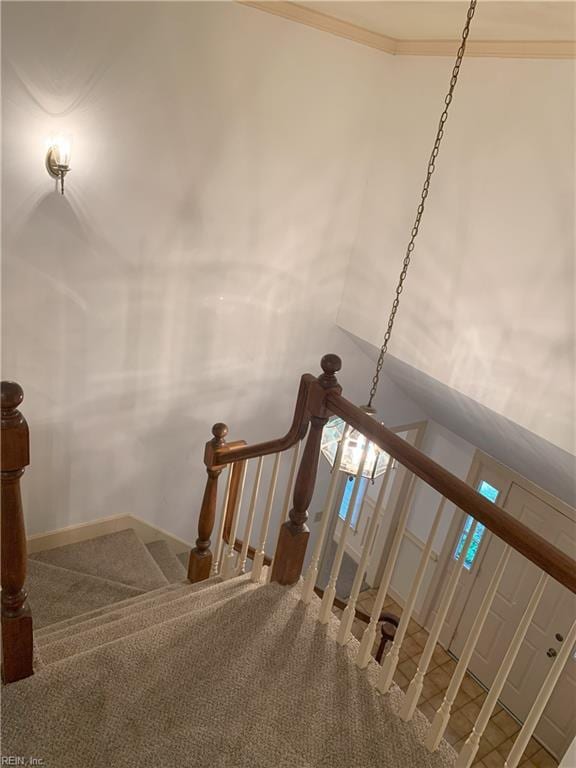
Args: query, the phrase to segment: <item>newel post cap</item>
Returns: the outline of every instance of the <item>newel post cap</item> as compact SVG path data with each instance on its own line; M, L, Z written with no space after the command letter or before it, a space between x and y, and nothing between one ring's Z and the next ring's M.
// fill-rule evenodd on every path
M342 369L342 362L340 356L330 353L323 356L321 360L321 366L323 373L318 380L323 388L330 388L338 386L338 382L335 374Z
M11 381L2 381L0 385L1 399L1 408L2 412L8 412L16 410L23 401L24 397L24 393L22 388L18 383Z

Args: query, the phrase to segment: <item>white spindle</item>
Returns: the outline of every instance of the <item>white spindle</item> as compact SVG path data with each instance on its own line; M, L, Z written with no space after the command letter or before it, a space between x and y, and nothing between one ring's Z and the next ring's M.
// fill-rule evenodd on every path
M504 686L509 673L516 659L517 655L536 610L548 579L547 574L543 572L519 624L494 681L489 691L469 737L459 753L456 763L455 768L469 768L474 761L481 738Z
M517 768L521 758L559 678L569 657L573 650L576 639L576 622L574 622L545 680L508 756L505 763L504 768Z
M418 665L417 671L408 688L400 714L402 720L407 721L412 718L422 692L424 679L426 674L441 631L456 590L460 577L465 566L466 556L478 524L476 520L471 526L466 538L458 561L453 563L452 571L449 577L444 591L426 644Z
M443 701L434 718L426 739L426 745L430 751L435 751L439 745L449 722L451 711L479 637L482 630L511 553L511 548L506 546L501 556L484 597L481 606L471 629L452 677Z
M291 463L289 477L284 498L282 516L282 523L288 520L293 490L301 445L301 441L298 441L294 447L292 461Z
M246 476L247 466L247 460L242 466L241 475L238 494L234 508L229 542L226 548L226 553L223 559L221 575L223 579L227 579L233 577L236 572L235 562L236 556L234 545L236 540L243 494Z
M433 544L447 499L442 497L436 511L418 567L407 601L403 609L399 625L396 630L393 643L385 657L379 675L376 686L379 691L383 693L387 692L392 682L399 660L399 653L409 625L424 576L427 569Z
M338 445L332 470L332 474L322 515L320 529L315 544L310 564L306 573L301 599L306 605L311 602L318 574L318 569L320 557L324 543L328 526L332 517L334 500L340 477L339 473L344 443L344 436L340 441ZM344 434L346 433L347 427L345 427Z
M357 666L363 669L367 666L372 656L372 651L376 636L377 627L386 597L405 531L408 516L415 487L416 478L413 474L408 495L405 503L402 508L395 534L375 601L369 624L363 634L356 660Z
M262 520L259 536L259 541L257 550L255 554L251 574L251 580L256 583L260 582L263 574L263 566L265 554L265 547L276 488L281 454L277 453L275 457L269 486L265 510Z
M232 465L226 466L227 476L226 485L220 520L217 532L215 552L212 567L212 574L218 574L220 566L220 559L222 555L222 551L224 542L223 538L226 514L230 492L232 473Z
M360 462L358 468L355 478L353 491L349 503L345 519L342 524L338 546L331 569L328 585L323 596L319 616L320 623L324 624L328 623L331 613L336 592L337 581L343 559L347 537L360 488L360 484L365 465L368 452L369 442L366 440L361 456Z
M356 604L364 579L372 549L379 519L382 509L393 464L392 458L390 457L382 482L373 514L367 529L360 561L357 568L351 592L342 617L337 638L337 642L343 646L351 638L351 630L355 616Z
M244 574L248 555L249 544L251 535L255 511L258 495L262 471L263 461L263 455L258 460L254 481L251 499L244 534L242 550L240 554L238 572L240 574Z

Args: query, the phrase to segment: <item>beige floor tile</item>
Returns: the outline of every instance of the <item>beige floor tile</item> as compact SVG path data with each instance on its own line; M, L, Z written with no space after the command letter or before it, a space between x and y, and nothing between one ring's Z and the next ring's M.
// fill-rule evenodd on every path
M437 685L440 690L446 691L449 685L451 678L451 674L446 670L442 667L437 667L437 668L428 673L427 677L431 680Z
M507 740L506 734L491 720L487 724L483 736L483 737L496 748Z
M493 715L491 719L509 738L520 730L520 726L515 719L504 710L500 710L497 714Z
M444 693L440 692L439 692L428 700L430 704L434 707L435 711L439 709L444 699Z
M541 748L541 746L535 739L531 738L524 752L525 757L531 759L533 755L537 753Z
M417 654L420 655L422 651L421 646L413 637L409 636L404 638L401 648L402 651L406 652L408 657L412 657Z
M454 700L452 710L455 711L460 709L473 699L463 690L459 690Z
M438 686L432 681L425 678L424 680L422 693L421 698L422 701L426 701L430 699L434 696L440 693Z
M488 768L502 768L503 764L503 760L500 754L495 750L485 755L482 759L484 764Z
M537 752L530 758L535 765L539 768L558 768L558 762L543 748L542 748Z
M514 738L509 738L504 742L498 746L497 751L501 756L503 760L507 757L514 744ZM522 759L526 759L523 756Z
M479 714L481 709L481 705L475 700L471 700L460 709L460 710L468 719L474 725Z
M430 701L421 703L418 708L424 715L430 723L434 718L436 713L436 709L431 705Z
M402 690L406 690L410 682L408 678L398 669L397 669L394 674L393 680Z
M449 722L452 729L459 733L460 738L467 738L470 734L472 730L472 725L468 719L459 711L452 714Z
M402 673L410 680L413 678L418 668L416 663L411 659L407 659L407 660L399 664L399 668Z
M451 660L450 656L447 653L441 646L437 645L433 653L433 658L437 665L440 666L446 663Z
M429 636L425 630L421 629L410 636L418 643L423 649L426 644Z
M481 695L484 691L480 685L477 682L467 675L466 675L463 680L461 688L464 691L473 699Z
M412 636L416 633L421 631L422 627L416 622L412 619L411 619L408 625L407 634L408 636Z

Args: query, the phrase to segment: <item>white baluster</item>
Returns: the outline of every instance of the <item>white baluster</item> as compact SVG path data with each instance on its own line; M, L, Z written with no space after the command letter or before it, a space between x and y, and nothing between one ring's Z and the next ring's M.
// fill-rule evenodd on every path
M367 530L360 560L356 572L352 588L347 605L342 617L337 638L337 642L343 646L351 638L351 630L355 616L356 604L364 579L372 549L380 515L383 507L386 492L393 465L393 461L390 456L382 481L375 508Z
M263 568L265 553L265 547L276 488L280 462L281 454L277 453L275 457L268 492L265 510L260 529L258 547L254 557L253 565L251 573L251 580L256 583L260 583L263 573Z
M263 462L264 457L260 456L258 460L254 481L249 510L244 533L243 546L240 554L238 572L240 574L244 574L248 555L249 544L251 535L255 511L261 478Z
M372 657L372 651L376 636L377 626L387 595L390 583L405 531L408 516L415 487L416 478L413 474L406 501L402 508L392 545L389 553L382 578L375 601L369 624L363 634L355 664L362 669L366 667Z
M310 564L307 570L304 582L301 599L306 605L311 602L318 574L319 562L328 526L332 517L334 498L337 490L340 477L339 473L344 443L344 435L338 444L326 499L322 514L320 529L315 544ZM345 425L344 434L346 433L347 428Z
M237 534L241 506L246 476L247 466L247 461L242 464L241 476L238 494L235 505L230 533L230 537L229 542L226 548L226 553L223 558L221 575L223 579L228 579L234 576L236 572L235 562L236 560L236 555L234 546Z
M478 750L480 741L495 706L504 686L509 673L516 659L517 655L533 617L549 577L543 572L519 624L494 681L489 691L469 737L459 753L456 763L455 768L469 768L473 763Z
M301 441L298 441L294 447L293 452L293 456L288 481L284 498L282 514L282 522L288 521L293 489L301 446Z
M433 545L446 502L446 498L442 497L436 511L418 567L407 601L402 612L400 622L396 630L393 643L385 657L379 675L376 686L379 691L385 693L390 689L399 660L399 652L409 626L422 582L427 569Z
M467 535L459 560L453 563L452 571L449 577L444 591L426 644L418 665L417 671L408 688L400 714L401 720L408 721L412 718L422 692L424 679L426 674L441 631L456 590L461 574L464 569L467 553L478 524L475 520Z
M576 639L576 622L574 622L552 666L520 731L504 765L504 768L517 768L530 739L569 657L573 650Z
M226 514L230 492L232 473L232 465L228 465L226 468L227 476L225 492L223 500L221 515L216 540L216 547L212 567L212 574L214 575L218 574L224 541L223 539Z
M511 548L506 546L501 556L484 597L480 609L471 629L452 677L443 701L436 714L426 738L426 746L430 751L434 751L438 748L450 719L451 711L479 637L482 630L511 553Z
M368 452L369 442L366 440L362 453L355 479L353 491L349 503L345 520L342 524L339 542L330 573L329 582L323 596L319 616L320 623L324 624L328 623L332 610L334 599L336 595L336 585L344 554L348 532L359 492L361 480Z

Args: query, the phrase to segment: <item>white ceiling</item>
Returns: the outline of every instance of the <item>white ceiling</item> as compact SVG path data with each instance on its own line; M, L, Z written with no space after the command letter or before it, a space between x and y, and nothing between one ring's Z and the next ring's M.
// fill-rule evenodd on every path
M398 0L375 0L367 2L363 0L316 0L312 2L297 2L298 5L304 6L383 35L402 40L451 40L459 37L469 3L456 0L449 2ZM571 0L543 2L524 0L501 2L497 0L479 0L470 39L488 41L571 41L576 39L576 3Z

